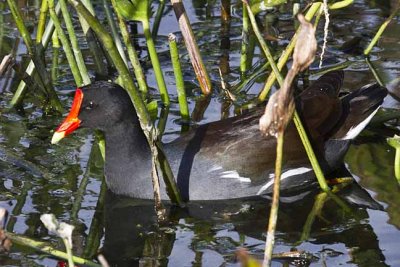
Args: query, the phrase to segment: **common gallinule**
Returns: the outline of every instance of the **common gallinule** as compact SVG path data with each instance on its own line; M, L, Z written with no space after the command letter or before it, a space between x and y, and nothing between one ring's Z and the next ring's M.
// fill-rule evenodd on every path
M267 194L271 192L274 173L275 149L275 138L263 136L259 130L258 122L263 110L259 109L253 112L200 126L170 143L165 144L164 149L173 171L183 198L187 200L209 200L241 198ZM137 115L128 95L120 86L109 82L99 81L77 90L70 113L54 134L52 143L55 143L79 127L98 129L104 132L106 141L106 153L105 174L108 187L116 194L145 199L153 199L153 191L150 177L151 163L151 156L149 147L138 120ZM343 164L343 158L352 139L357 136L375 114L387 93L385 88L375 84L366 86L340 98L338 96L344 75L342 71L335 71L324 75L297 97L297 107L309 132L314 148L325 173L331 173ZM291 123L286 130L284 150L284 163L281 188L285 191L297 190L306 187L316 181L295 126ZM168 199L162 180L162 199Z

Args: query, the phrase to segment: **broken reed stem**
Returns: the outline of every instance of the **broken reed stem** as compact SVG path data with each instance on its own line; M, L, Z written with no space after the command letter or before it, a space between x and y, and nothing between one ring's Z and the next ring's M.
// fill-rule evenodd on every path
M146 40L148 51L155 75L157 84L158 86L162 101L165 106L169 106L170 102L170 101L166 85L161 67L155 46L151 33L150 28L150 24L148 20L147 19L142 21L143 29Z
M317 159L313 150L309 139L302 123L296 110L294 112L294 122L306 151L315 173L320 186L323 191L329 191L329 187L326 182L324 175ZM273 70L274 76L270 75L274 81L277 76L278 83L282 88L283 82L283 78L278 69L280 64L276 65L263 38L259 38L259 42L271 65ZM247 6L251 23L252 23L253 29L257 37L261 37L261 35L253 15L249 6ZM319 8L322 3L314 3L311 7L307 14L312 17ZM319 7L313 11L311 13L311 9L316 6ZM294 38L297 40L297 33L292 39L291 44ZM295 41L293 44L293 50L296 43ZM301 28L297 31L297 32L301 32ZM286 53L288 57L290 53ZM267 49L264 50L265 46ZM305 19L308 20L306 16ZM280 68L282 68L283 64L282 65Z
M54 24L60 40L61 42L68 62L76 84L79 87L84 85L83 80L81 75L76 61L74 57L73 52L70 46L68 39L63 30L60 22L57 15L56 15L54 7L54 0L48 0L50 13L50 16Z
M282 54L277 64L277 67L280 71L285 65L294 49L297 40L297 36L300 29L298 29L288 45ZM271 72L263 89L260 93L258 97L259 102L265 101L266 98L270 90L276 79L276 75L275 72ZM312 5L306 14L305 17L308 21L312 19L316 12L320 10L321 2L317 2L312 4Z
M368 66L375 78L375 79L380 86L385 86L379 74L370 60L369 57L365 57L365 60Z
M380 27L368 46L364 51L364 56L368 56L375 45L383 33L386 28L397 13L400 7L400 3L397 3L396 7L390 15L384 22Z
M36 43L39 44L41 43L45 28L46 19L48 11L48 1L46 0L42 0L39 17L37 30L36 37Z
M278 216L279 207L280 187L280 181L282 166L283 149L284 137L284 129L278 133L277 140L275 170L274 184L273 191L273 196L272 200L269 220L268 225L267 235L265 247L263 266L271 266L272 254L273 250L275 241L275 234Z
M116 7L116 2L117 1L113 0L111 2L113 6L113 8L117 16L118 21L122 37L126 47L127 48L128 56L132 64L134 72L139 88L139 89L142 93L147 94L148 90L148 87L145 76L138 57L138 54L134 46L131 41L131 37L128 30L127 26L124 20Z
M201 88L203 94L206 95L210 94L212 91L212 87L210 79L202 59L200 53L198 46L195 40L194 34L191 27L190 22L187 16L184 5L182 0L171 0L172 5L181 30L190 59Z
M41 252L44 253L51 255L55 257L63 259L68 260L68 256L67 253L55 249L46 243L44 242L33 240L29 238L12 233L8 232L7 231L7 236L12 242L20 245L26 247L32 248ZM88 266L93 267L101 267L100 265L93 262L92 261L75 256L71 257L76 264Z
M71 42L73 54L75 57L76 62L82 79L83 84L81 85L87 85L91 83L91 81L87 70L81 50L79 46L78 42L73 25L72 21L66 2L66 0L59 0L61 6L61 10L64 20L68 33L70 42ZM78 86L80 86L79 83Z
M155 164L159 164L162 171L168 195L171 200L171 202L181 206L184 204L181 196L176 184L172 171L168 162L165 158L165 155L161 148L161 143L157 140L157 136L155 128L147 111L146 106L143 101L138 90L133 82L130 74L117 49L112 37L102 25L88 10L82 3L80 0L69 0L72 6L84 17L96 34L111 58L120 75L120 77L125 87L136 110L140 123L151 149L158 154L154 156L159 160Z
M242 3L242 9L243 15L242 13L243 18L242 31L241 51L240 66L240 70L242 74L248 70L248 68L249 64L247 63L248 59L249 41L249 19L247 9L245 3Z
M45 67L44 62L39 53L34 45L30 35L24 23L24 21L19 9L15 1L16 0L7 0L10 9L14 20L19 31L24 41L31 59L36 67L38 72L38 80L40 84L46 91L50 100L50 104L53 108L59 112L63 112L63 108L53 87L49 76ZM21 91L16 92L17 96L14 95L13 100L16 100L11 102L13 107L17 103L21 104L26 91ZM50 38L51 34L47 37Z
M178 97L179 104L180 108L180 113L183 120L188 121L190 120L189 111L185 89L181 66L179 59L179 54L177 45L176 40L176 36L173 34L169 34L169 42L171 58L172 63L176 82L176 86Z

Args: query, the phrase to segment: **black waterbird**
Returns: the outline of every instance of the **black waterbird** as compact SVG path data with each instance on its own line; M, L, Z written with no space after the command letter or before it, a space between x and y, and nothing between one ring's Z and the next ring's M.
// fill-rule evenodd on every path
M209 200L243 198L266 195L271 192L274 173L275 151L276 139L263 136L258 129L258 121L264 109L223 120L202 125L163 147L175 176L178 187L185 200ZM138 120L136 112L126 91L119 86L110 82L98 81L90 85L77 89L70 113L54 134L52 143L55 143L79 127L87 127L103 131L106 139L106 152L105 175L108 188L116 194L145 199L153 199L153 191L151 181L151 152ZM296 98L296 105L308 131L315 151L326 175L343 166L343 159L351 142L366 126L378 109L387 93L386 89L376 84L368 85L341 98L338 97L344 75L343 71L333 71L322 76ZM285 133L284 162L281 179L281 191L295 191L308 187L317 181L295 127L291 122ZM162 182L162 199L168 199Z

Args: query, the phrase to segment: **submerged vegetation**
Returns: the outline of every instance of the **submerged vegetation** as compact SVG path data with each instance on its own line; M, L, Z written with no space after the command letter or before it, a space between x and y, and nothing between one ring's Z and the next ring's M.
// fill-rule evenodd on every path
M65 55L77 88L85 86L96 78L111 80L126 89L136 110L140 123L152 152L152 179L156 212L159 226L167 225L170 207L161 201L159 172L161 172L171 202L176 206L185 207L185 200L180 193L161 142L172 99L165 80L161 59L164 55L157 51L158 31L162 26L166 7L173 9L186 49L184 50L174 34L170 33L168 40L170 64L173 68L182 127L182 132L187 131L191 121L196 122L196 116L201 117L212 96L217 94L225 99L228 107L232 105L237 109L246 110L269 101L260 122L261 133L277 137L275 183L263 264L249 255L243 249L237 254L244 266L271 266L271 259L292 258L311 262L309 255L300 252L272 254L278 221L279 189L284 142L283 138L287 124L293 120L317 178L321 190L303 228L301 242L309 237L312 224L323 208L328 199L332 199L346 214L352 210L336 193L346 189L354 180L342 176L328 184L294 103L299 73L303 72L301 80L305 88L308 83L309 67L314 61L315 53L321 55L319 68L311 70L314 75L348 67L347 63L324 67L324 54L317 46L315 35L324 36L321 45L325 49L330 26L329 13L353 4L353 0L326 1L288 1L277 0L237 1L223 0L215 2L221 7L221 35L229 40L229 24L233 7L242 17L242 30L239 67L240 79L237 84L226 82L230 67L229 62L221 57L219 68L221 88L211 80L212 75L207 70L206 55L199 47L185 8L185 1L173 0L169 1L118 0L95 2L88 0L45 0L41 1L39 21L35 26L36 38L25 23L23 9L15 0L7 0L7 5L27 49L30 61L28 66L22 70L13 60L16 51L10 51L9 56L4 58L0 68L0 75L12 68L22 78L8 106L20 112L24 107L24 99L30 94L35 94L45 114L58 116L65 111L56 89L59 58ZM72 256L72 245L71 237L73 228L57 222L54 216L48 214L41 217L54 225L49 227L61 237L67 250L67 254L52 248L47 244L2 230L9 229L4 221L0 235L23 247L29 247L68 261L68 265L107 266L107 259L101 256L92 261L102 234L90 231L87 243L93 245L80 257ZM267 32L268 26L259 22L266 13L279 8L292 9L290 18L296 26L295 33L287 43L286 47L275 48L279 36L274 36ZM399 6L396 2L389 16L363 51L366 62L380 85L385 86L369 57L372 50L390 22L397 14ZM186 71L194 72L199 89L198 95L199 101L191 117L187 100L190 90L185 85L184 75ZM269 73L263 87L256 95L236 96L246 94L244 87L263 72ZM88 184L86 172L81 181L73 209L74 223ZM138 26L143 31L145 46L149 57L140 57L136 33ZM389 144L396 148L395 167L396 178L400 179L400 156L397 139L388 139ZM260 49L263 59L261 67L253 66L253 59L256 47ZM381 126L387 121L397 119L399 114L392 116L385 114L375 124ZM95 137L104 158L104 140L100 132ZM52 41L52 64L45 63L45 56ZM93 146L86 171L89 172L91 161L95 161L97 147ZM98 202L99 207L104 206L105 183L103 183ZM151 90L148 81L153 78L157 83L158 94ZM192 70L184 70L181 64L182 59L190 61ZM158 105L162 111L158 121L152 115L158 112ZM9 250L10 244L2 242L3 250ZM90 51L89 57L82 51L84 47ZM70 230L67 236L62 234L66 227ZM273 85L279 90L270 95ZM83 32L84 45L78 39ZM321 33L318 24L325 24ZM293 57L290 69L286 64ZM103 10L99 13L97 5L101 5ZM229 59L229 44L226 48ZM93 218L94 225L98 218ZM24 164L29 167L31 163ZM89 260L83 258L93 257Z

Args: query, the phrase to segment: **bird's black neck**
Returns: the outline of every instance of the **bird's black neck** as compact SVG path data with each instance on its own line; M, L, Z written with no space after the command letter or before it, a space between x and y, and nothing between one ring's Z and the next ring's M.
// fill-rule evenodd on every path
M115 193L127 195L134 197L143 198L152 194L152 187L150 178L151 162L151 155L148 143L137 119L138 118L128 118L115 124L112 128L108 129L104 132L106 143L106 174L108 187Z

